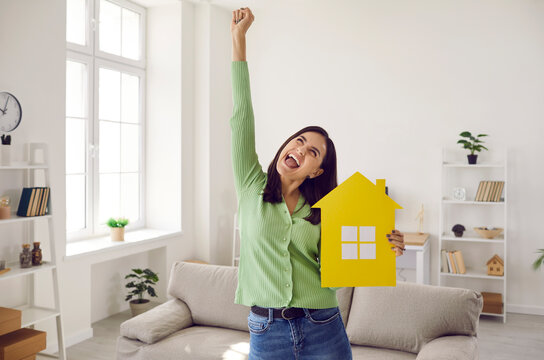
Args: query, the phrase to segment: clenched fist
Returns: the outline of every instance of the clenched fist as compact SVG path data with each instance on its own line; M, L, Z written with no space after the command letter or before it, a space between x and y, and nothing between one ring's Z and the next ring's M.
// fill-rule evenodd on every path
M247 8L241 8L232 12L231 32L233 36L245 35L255 18L250 9L246 7Z

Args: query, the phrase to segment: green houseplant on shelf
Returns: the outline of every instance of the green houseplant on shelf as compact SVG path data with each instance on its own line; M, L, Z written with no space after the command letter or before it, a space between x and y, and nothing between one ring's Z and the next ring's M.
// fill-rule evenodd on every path
M479 152L483 149L488 150L485 146L481 145L485 142L479 139L482 137L489 136L486 134L480 134L475 137L469 131L465 131L459 134L463 139L458 140L457 144L462 144L463 148L470 150L470 154L467 155L469 165L470 164L476 164L478 155L474 152Z
M129 220L121 217L122 218L113 219L115 218L110 218L106 223L107 226L111 228L111 235L112 241L124 241L124 234L125 226L127 226L129 222Z
M131 307L132 316L136 316L146 311L150 308L151 303L149 299L144 299L144 294L147 293L152 297L157 297L155 290L152 286L156 284L159 280L158 275L148 268L144 269L132 269L132 273L125 276L125 279L131 279L125 286L129 291L128 295L126 296L125 301L129 301L130 309ZM136 299L132 300L133 297L137 297Z

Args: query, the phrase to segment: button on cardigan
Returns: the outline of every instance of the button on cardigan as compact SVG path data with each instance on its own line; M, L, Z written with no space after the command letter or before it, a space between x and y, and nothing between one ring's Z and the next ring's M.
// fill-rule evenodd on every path
M231 68L233 99L233 114L230 120L232 143L232 157L235 185L238 199L241 243L238 279L238 285L235 297L235 303L250 306L257 305L263 307L285 307L328 308L338 306L335 288L321 287L319 258L320 225L314 225L304 219L310 212L310 207L301 194L292 216L284 200L280 203L273 204L263 201L263 192L268 178L258 160L255 147L254 116L251 99L248 65L246 61L232 61Z

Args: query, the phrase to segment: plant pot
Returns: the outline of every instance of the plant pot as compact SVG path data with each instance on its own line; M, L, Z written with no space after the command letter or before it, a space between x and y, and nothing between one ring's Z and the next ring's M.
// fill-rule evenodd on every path
M476 154L472 154L474 155L467 155L469 165L470 164L476 164L478 155Z
M125 228L124 227L118 228L120 227L114 227L116 228L111 228L111 237L112 241L124 241L124 232Z
M151 308L151 304L150 300L146 299L141 300L144 302L138 304L138 300L132 300L129 302L132 315L134 317L145 312Z

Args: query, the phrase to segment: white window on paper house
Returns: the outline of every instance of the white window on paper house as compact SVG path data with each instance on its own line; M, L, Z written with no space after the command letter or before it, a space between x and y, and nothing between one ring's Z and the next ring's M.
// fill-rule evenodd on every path
M376 247L375 226L342 226L342 232L341 236L342 244L342 260L354 260L361 259L359 260L376 259Z

